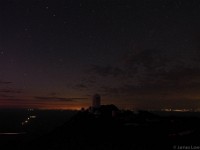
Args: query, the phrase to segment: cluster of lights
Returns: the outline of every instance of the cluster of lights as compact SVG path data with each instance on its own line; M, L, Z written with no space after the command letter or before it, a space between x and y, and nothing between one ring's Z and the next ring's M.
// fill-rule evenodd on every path
M187 112L192 111L194 110L188 109L173 109L169 108L167 109L161 109L161 111L172 112Z
M23 125L27 124L31 119L35 119L37 117L35 116L29 116L25 121L21 123Z
M34 109L28 109L28 111L34 111Z

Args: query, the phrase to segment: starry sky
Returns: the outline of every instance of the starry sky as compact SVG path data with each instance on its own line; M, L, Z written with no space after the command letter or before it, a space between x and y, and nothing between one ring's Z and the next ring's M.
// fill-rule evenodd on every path
M182 109L200 109L200 43L200 1L196 0L185 1L181 0L138 0L136 1L128 0L30 0L1 0L0 5L0 108L30 108L53 109L78 109L82 107L88 107L91 103L92 94L99 93L101 96L103 104L114 104L120 108L137 109L161 109L165 108Z

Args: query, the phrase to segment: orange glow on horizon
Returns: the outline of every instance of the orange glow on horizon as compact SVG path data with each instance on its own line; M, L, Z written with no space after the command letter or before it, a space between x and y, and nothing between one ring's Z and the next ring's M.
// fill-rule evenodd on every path
M11 109L27 109L31 108L36 109L46 109L51 110L49 109L56 110L80 110L82 108L87 108L91 105L87 103L82 103L72 102L68 103L64 102L43 102L45 101L37 102L28 100L28 101L23 100L15 101L0 100L0 109L8 108Z

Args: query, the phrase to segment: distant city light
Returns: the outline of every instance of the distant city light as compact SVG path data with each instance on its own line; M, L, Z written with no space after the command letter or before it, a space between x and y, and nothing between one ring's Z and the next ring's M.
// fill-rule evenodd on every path
M0 135L13 135L26 134L26 132L22 132L18 133L0 133Z
M30 121L32 120L30 119L35 119L37 117L34 115L32 115L28 117L25 121L21 123L22 126L26 124Z
M165 109L161 109L161 111L172 112L185 112L194 111L191 109L174 109L169 108Z
M30 116L30 118L36 118L36 116Z

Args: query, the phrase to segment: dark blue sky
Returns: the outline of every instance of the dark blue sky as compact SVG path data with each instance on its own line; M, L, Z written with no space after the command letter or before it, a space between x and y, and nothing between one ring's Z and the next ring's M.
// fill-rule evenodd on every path
M48 108L76 108L89 106L91 97L95 93L101 94L103 103L113 103L122 108L150 109L171 108L200 108L200 96L199 92L200 88L200 49L199 41L200 11L200 2L191 0L189 1L175 0L139 0L134 2L126 0L58 0L31 0L27 1L23 0L1 0L0 5L0 96L1 107L25 107Z

